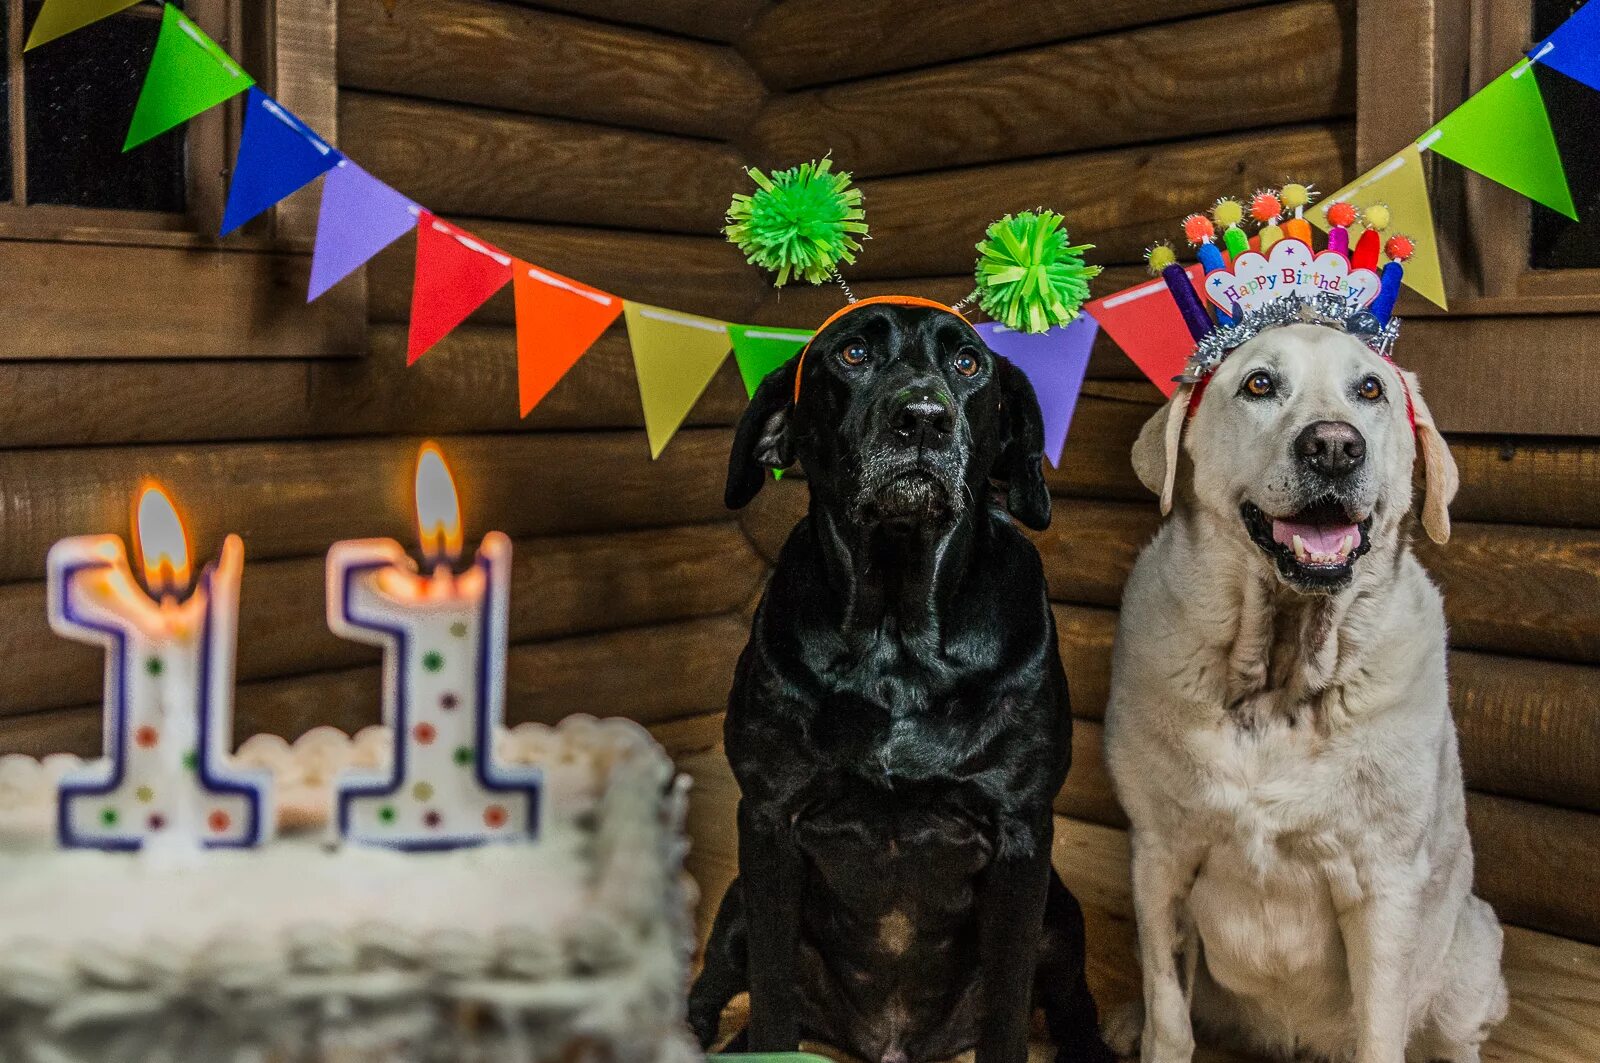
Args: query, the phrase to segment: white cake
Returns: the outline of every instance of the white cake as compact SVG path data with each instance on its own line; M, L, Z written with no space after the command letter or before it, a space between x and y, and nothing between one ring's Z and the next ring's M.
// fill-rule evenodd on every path
M293 744L261 735L242 745L238 760L273 769L280 798L280 838L263 849L127 853L57 849L54 840L54 782L77 758L0 757L0 1060L33 1063L233 1063L444 1061L693 1061L699 1054L683 1022L692 943L692 885L682 873L687 783L645 731L628 721L573 717L554 729L528 723L501 734L496 746L505 761L540 765L545 774L539 841L421 854L328 844L325 824L333 774L346 765L377 767L387 757L388 735L374 727L353 738L321 727Z

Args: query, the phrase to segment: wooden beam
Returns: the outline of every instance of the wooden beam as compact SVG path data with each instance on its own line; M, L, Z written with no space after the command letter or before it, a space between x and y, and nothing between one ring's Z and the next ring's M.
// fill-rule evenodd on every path
M648 4L634 0L511 0L526 6L556 9L578 15L657 29L706 40L729 43L739 40L755 20L773 6L772 0L652 0Z
M1021 6L1010 0L785 0L760 17L741 43L741 50L768 86L779 89L824 84L932 64L967 60L984 54L1128 29L1142 25L1246 6L1250 0L1127 0L1114 4L1090 4L1075 0L1040 0Z
M1173 239L1181 230L1181 218L1229 191L1243 196L1255 188L1280 184L1286 172L1322 187L1340 187L1353 173L1353 134L1349 123L1335 122L1135 148L1126 148L1031 161L865 181L861 185L870 208L873 240L861 258L859 275L875 279L970 273L975 259L973 248L988 224L1008 212L1045 205L1064 214L1073 233L1095 244L1092 262L1129 264L1141 261L1144 249L1159 239Z
M428 434L638 428L644 424L626 328L620 323L604 334L525 420L519 417L515 331L499 326L462 326L413 366L405 365L406 327L395 323L373 326L370 357L333 360L84 361L0 362L0 448L83 446L422 433ZM715 377L685 423L691 427L733 425L748 402L732 358Z
M508 638L516 643L728 613L749 603L767 569L736 525L729 523L521 540L514 545ZM326 623L324 559L313 557L255 563L246 568L241 595L237 675L244 681L340 669L377 661L373 648L334 636ZM0 673L0 717L94 702L102 689L103 651L53 635L47 624L44 583L0 585L0 657L13 663Z
M380 0L349 0L339 5L339 77L343 86L474 104L516 111L721 139L746 126L765 93L759 80L731 48L504 4L451 0L399 4L390 12Z
M744 179L740 156L730 147L708 141L348 90L340 95L345 150L376 176L437 213L711 235L720 229L729 195Z
M412 491L417 439L381 439L11 451L0 453L0 482L7 486L0 504L0 582L42 579L48 546L65 535L127 531L131 495L143 478L152 476L167 485L188 517L193 557L214 558L225 533L238 532L245 538L247 562L323 554L336 539L381 536L414 542ZM712 522L723 519L722 483L730 437L726 429L680 431L658 461L651 462L641 433L516 434L445 437L441 441L460 486L468 543L494 528L516 537Z
M1159 25L770 98L750 131L758 163L775 166L832 152L840 167L859 177L930 171L953 167L1352 116L1356 105L1349 51L1354 39L1354 5L1348 0L1301 0L1291 3ZM1258 54L1278 57L1273 63L1233 65L1224 91L1217 82L1217 56L1232 54L1245 39Z
M753 312L770 289L735 248L720 238L540 225L469 218L451 220L512 255L626 298L724 319L742 320ZM415 237L407 235L378 255L369 268L370 312L373 321L409 321L415 256ZM515 324L512 288L508 285L473 315L474 324Z

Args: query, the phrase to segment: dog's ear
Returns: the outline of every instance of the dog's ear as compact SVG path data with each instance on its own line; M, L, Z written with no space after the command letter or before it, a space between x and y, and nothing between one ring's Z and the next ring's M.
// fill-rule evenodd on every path
M1006 484L1006 507L1015 518L1030 529L1041 531L1048 527L1051 519L1051 498L1043 477L1044 433L1042 414L1033 387L1024 373L1003 357L996 356L997 379L1001 392L1001 411L1005 432L1005 444L993 467L992 476Z
M769 477L769 469L790 467L795 459L791 425L795 380L800 358L798 354L762 380L738 424L730 456L725 491L725 505L731 509L741 509L751 501Z
M1179 448L1182 432L1187 416L1193 385L1185 384L1180 386L1171 399L1148 419L1133 447L1132 462L1137 476L1145 487L1160 497L1160 512L1165 517L1172 508L1179 458Z
M1433 542L1441 545L1449 541L1451 530L1449 506L1459 488L1459 474L1452 455L1422 395L1417 376L1410 371L1401 371L1409 393L1415 420L1415 432L1418 454L1422 462L1425 483L1422 522L1425 532Z

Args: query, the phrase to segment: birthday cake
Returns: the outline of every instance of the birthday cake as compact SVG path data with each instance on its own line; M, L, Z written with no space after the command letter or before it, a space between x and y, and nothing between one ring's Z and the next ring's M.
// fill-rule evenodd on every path
M385 770L396 746L386 728L370 728L353 737L320 727L293 744L261 735L242 744L233 765L272 776L277 835L258 848L145 848L135 853L58 845L58 783L83 768L75 756L0 757L0 1059L43 1062L228 1061L554 1060L665 1061L699 1056L684 1027L684 996L692 945L692 885L682 873L687 782L643 729L627 721L574 717L553 728L530 724L495 733L496 760L538 769L542 779L537 839L423 852L337 842L329 825L336 804L334 780L352 769Z

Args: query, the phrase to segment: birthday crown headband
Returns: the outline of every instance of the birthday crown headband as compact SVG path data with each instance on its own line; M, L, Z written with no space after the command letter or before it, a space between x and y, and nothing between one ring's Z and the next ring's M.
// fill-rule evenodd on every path
M1346 331L1385 358L1389 358L1401 324L1393 313L1403 275L1403 263L1414 251L1414 243L1405 235L1380 236L1392 221L1387 207L1375 204L1359 212L1350 202L1334 202L1325 209L1330 229L1325 249L1316 252L1310 223L1303 216L1315 193L1309 185L1289 182L1280 190L1260 190L1249 199L1248 216L1261 227L1253 239L1242 230L1247 206L1232 197L1218 200L1209 213L1195 213L1184 219L1184 232L1205 272L1201 297L1169 244L1156 244L1146 255L1151 272L1163 277L1196 346L1177 382L1201 385L1229 353L1263 331L1286 324L1309 322ZM1352 247L1350 230L1359 224L1363 228ZM1380 249L1388 261L1379 269Z
M831 281L841 286L847 303L816 329L818 333L845 315L865 306L887 304L942 309L971 324L964 311L971 303L1008 329L1036 333L1071 322L1088 296L1088 283L1102 268L1085 264L1082 254L1094 245L1071 245L1062 215L1045 209L1009 214L990 225L978 244L973 293L952 305L912 295L886 295L857 300L842 275L841 264L854 264L863 240L869 239L860 189L853 187L849 173L833 171L830 157L768 174L754 168L746 170L757 191L735 194L727 212L726 236L754 265L774 272L776 287L801 278L816 285ZM799 400L801 373L796 371L795 402ZM799 355L801 368L809 349L809 342Z

